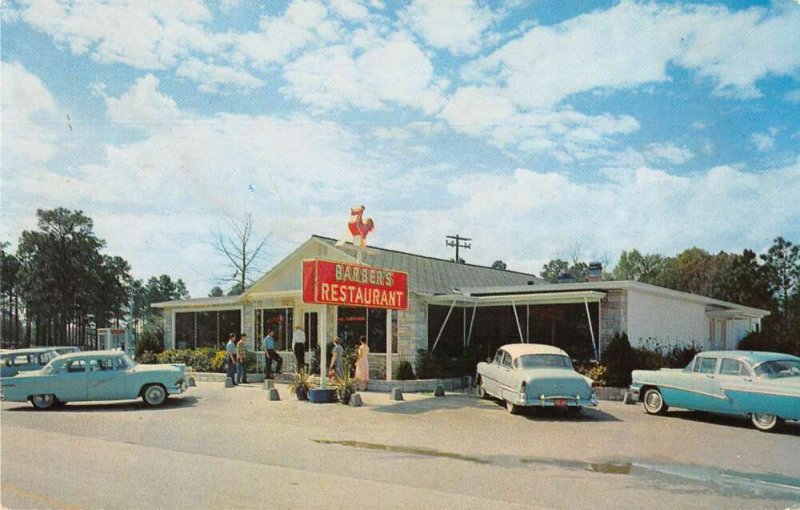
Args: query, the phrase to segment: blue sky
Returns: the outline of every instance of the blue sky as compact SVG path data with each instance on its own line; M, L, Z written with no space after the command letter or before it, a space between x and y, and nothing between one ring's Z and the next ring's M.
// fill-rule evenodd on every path
M713 251L764 250L778 234L800 243L800 3L794 0L766 2L510 2L349 0L273 2L183 0L179 2L12 1L2 3L2 239L15 245L21 230L35 228L35 209L61 206L81 210L94 219L96 233L108 242L107 252L129 259L138 278L164 273L185 279L193 296L203 296L228 271L211 246L217 232L250 211L261 234L270 236L266 267L279 260L313 233L341 238L351 205L364 205L377 226L369 240L376 245L444 258L453 256L444 236L457 233L474 239L465 260L487 265L500 258L512 269L537 273L548 259L575 256L613 264L623 249L671 255L694 245Z

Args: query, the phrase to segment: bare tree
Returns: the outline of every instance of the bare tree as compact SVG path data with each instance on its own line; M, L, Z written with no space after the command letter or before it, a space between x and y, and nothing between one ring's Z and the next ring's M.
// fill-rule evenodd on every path
M214 247L217 251L226 257L229 268L235 270L231 276L221 278L220 280L226 282L234 282L234 287L239 289L241 294L254 280L253 273L259 270L259 263L264 254L263 249L271 234L259 240L254 239L253 222L251 213L246 213L241 221L230 221L231 233L227 235L217 231Z

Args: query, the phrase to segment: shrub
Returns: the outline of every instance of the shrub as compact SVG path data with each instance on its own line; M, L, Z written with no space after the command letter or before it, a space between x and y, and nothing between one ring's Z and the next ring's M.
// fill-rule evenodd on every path
M409 361L403 360L395 367L393 377L394 380L412 380L416 378L413 369L412 365Z
M630 344L626 333L616 333L608 345L603 353L603 360L606 367L606 382L609 386L616 387L628 387L631 383L631 373L637 361L636 353Z
M226 351L222 350L216 352L211 360L211 371L218 373L226 373L226 359L227 355Z
M415 370L413 370L418 378L422 379L460 377L464 375L470 375L475 373L476 362L470 357L450 357L436 354L423 349L417 351Z
M579 373L592 379L597 386L606 386L607 367L605 365L597 363L589 363L587 364L576 364L575 368Z
M157 355L157 362L165 364L183 363L199 372L225 372L225 351L217 351L212 347L204 347L196 349L173 349L165 351ZM254 366L255 360L255 353L248 353L248 366Z
M774 340L767 335L762 331L758 332L752 332L745 336L740 342L738 347L740 350L759 351L772 351L777 350Z
M156 363L156 354L163 352L163 343L160 335L153 331L145 331L138 337L136 344L135 359L140 363Z

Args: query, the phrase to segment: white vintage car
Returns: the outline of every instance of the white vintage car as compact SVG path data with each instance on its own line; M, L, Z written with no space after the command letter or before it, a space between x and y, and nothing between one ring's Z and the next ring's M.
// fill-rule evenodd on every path
M539 344L510 344L499 347L492 361L479 363L477 367L476 383L479 396L486 398L490 396L505 401L509 413L516 414L522 407L550 407L563 408L577 415L584 406L597 406L597 401L592 389L592 380L574 371L571 359L566 352L554 346Z
M154 406L162 404L169 395L182 393L188 387L183 365L157 365L137 364L126 353L119 351L89 351L58 356L41 369L9 377L0 378L0 395L4 401L21 402L29 401L38 409L47 409L56 404L64 404L68 402L136 399L141 397L147 404Z

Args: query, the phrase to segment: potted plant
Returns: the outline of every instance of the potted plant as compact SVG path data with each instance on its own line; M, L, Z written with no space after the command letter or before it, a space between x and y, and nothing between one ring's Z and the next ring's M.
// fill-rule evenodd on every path
M342 376L334 379L332 385L336 390L339 401L344 404L348 404L350 400L351 395L356 392L356 381L350 374L349 366L346 366Z
M295 394L298 400L308 400L309 391L311 387L310 375L303 370L293 375L288 386L289 391Z

